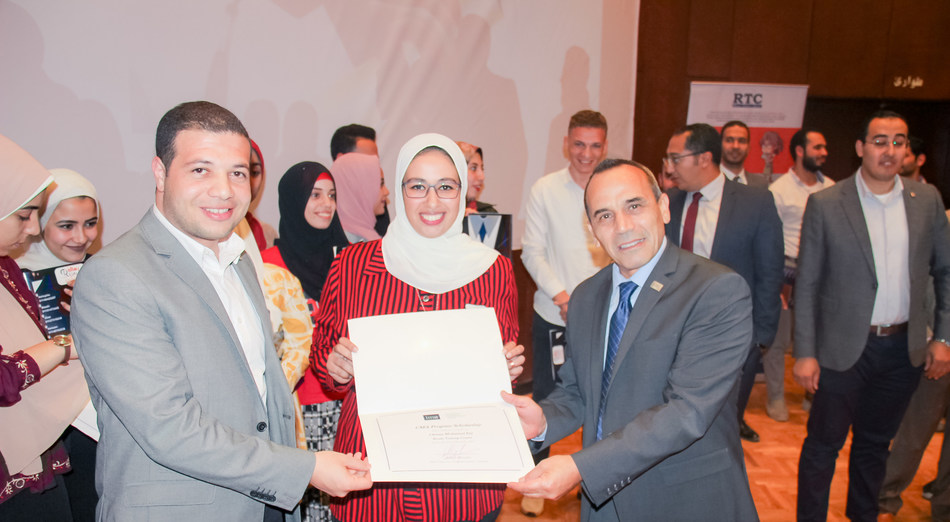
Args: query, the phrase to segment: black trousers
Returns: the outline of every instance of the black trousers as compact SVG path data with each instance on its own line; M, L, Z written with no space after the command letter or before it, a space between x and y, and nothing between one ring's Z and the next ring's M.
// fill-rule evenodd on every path
M556 388L556 377L557 367L553 364L552 355L552 338L554 333L559 333L563 337L565 327L556 325L545 320L536 312L534 312L532 328L532 397L535 402L539 402L550 394ZM549 447L534 454L534 460L536 464L549 456Z
M878 495L884 476L890 441L895 435L923 370L910 364L906 333L885 337L869 336L863 353L854 366L844 372L821 368L818 390L815 394L807 425L807 434L799 460L797 514L799 521L825 521L827 516L829 493L838 453L851 429L852 435L849 463L849 480L846 515L850 520L875 521L878 514Z
M762 351L757 345L753 345L741 370L741 374L739 384L737 411L739 421L741 422L751 394L755 379L756 372L762 357Z

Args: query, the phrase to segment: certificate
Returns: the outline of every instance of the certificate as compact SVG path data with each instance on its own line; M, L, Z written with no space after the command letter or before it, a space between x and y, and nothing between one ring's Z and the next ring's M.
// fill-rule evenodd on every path
M515 408L502 400L499 392L512 390L495 312L490 308L478 307L469 309L398 314L349 320L350 339L360 348L353 356L355 389L359 406L359 415L374 482L502 482L515 481L535 466Z

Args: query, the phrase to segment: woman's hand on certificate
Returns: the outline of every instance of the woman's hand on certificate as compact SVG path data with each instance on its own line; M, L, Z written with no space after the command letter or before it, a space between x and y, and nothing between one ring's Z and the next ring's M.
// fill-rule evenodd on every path
M329 355L327 361L327 370L330 376L339 384L345 384L351 381L353 377L353 372L352 353L359 350L348 338L341 337Z
M523 356L524 349L523 345L516 345L515 342L509 342L504 345L504 351L507 363L510 378L513 382L523 371L523 365L526 360L524 354Z

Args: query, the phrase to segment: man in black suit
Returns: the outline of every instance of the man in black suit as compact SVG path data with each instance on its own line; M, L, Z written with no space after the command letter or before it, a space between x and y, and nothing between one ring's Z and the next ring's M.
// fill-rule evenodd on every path
M753 188L727 179L720 171L721 142L719 133L709 125L698 122L678 130L669 141L664 166L679 189L669 192L671 220L666 227L666 236L672 242L687 250L727 266L743 276L752 291L753 301L754 334L746 362L742 370L738 401L738 420L742 439L757 443L759 436L743 419L762 351L771 344L776 334L781 307L780 296L784 263L782 227L771 193L761 188Z
M852 435L846 515L852 520L877 520L878 495L884 475L890 440L894 437L922 371L935 380L950 371L950 231L941 196L934 187L898 176L908 143L908 125L901 115L883 110L868 117L854 146L862 164L854 175L809 197L803 220L795 293L795 380L814 395L799 464L797 512L799 520L826 520L830 487L838 454L850 431ZM926 289L932 274L935 297L932 338L928 343Z
M529 398L502 394L518 408L526 436L533 439L537 451L583 427L583 449L576 454L550 456L510 487L529 496L557 499L581 483L585 494L580 520L587 522L644 520L753 521L758 519L749 488L735 421L737 378L752 338L751 299L747 284L731 270L681 250L664 238L664 223L670 220L668 201L647 167L625 160L605 160L594 170L584 196L591 231L614 262L580 284L572 293L567 318L567 356L554 391L538 405Z

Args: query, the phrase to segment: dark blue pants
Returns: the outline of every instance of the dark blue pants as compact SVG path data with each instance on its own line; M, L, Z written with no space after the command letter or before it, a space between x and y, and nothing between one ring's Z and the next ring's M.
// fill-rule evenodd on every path
M884 337L869 336L864 352L852 368L840 372L821 367L818 390L815 394L807 425L807 433L799 461L797 511L798 521L825 521L827 516L830 487L838 454L846 439L850 428L852 435L849 464L849 480L846 515L850 520L875 521L878 513L877 498L884 476L890 441L895 435L911 397L918 383L922 369L910 365L906 333Z

